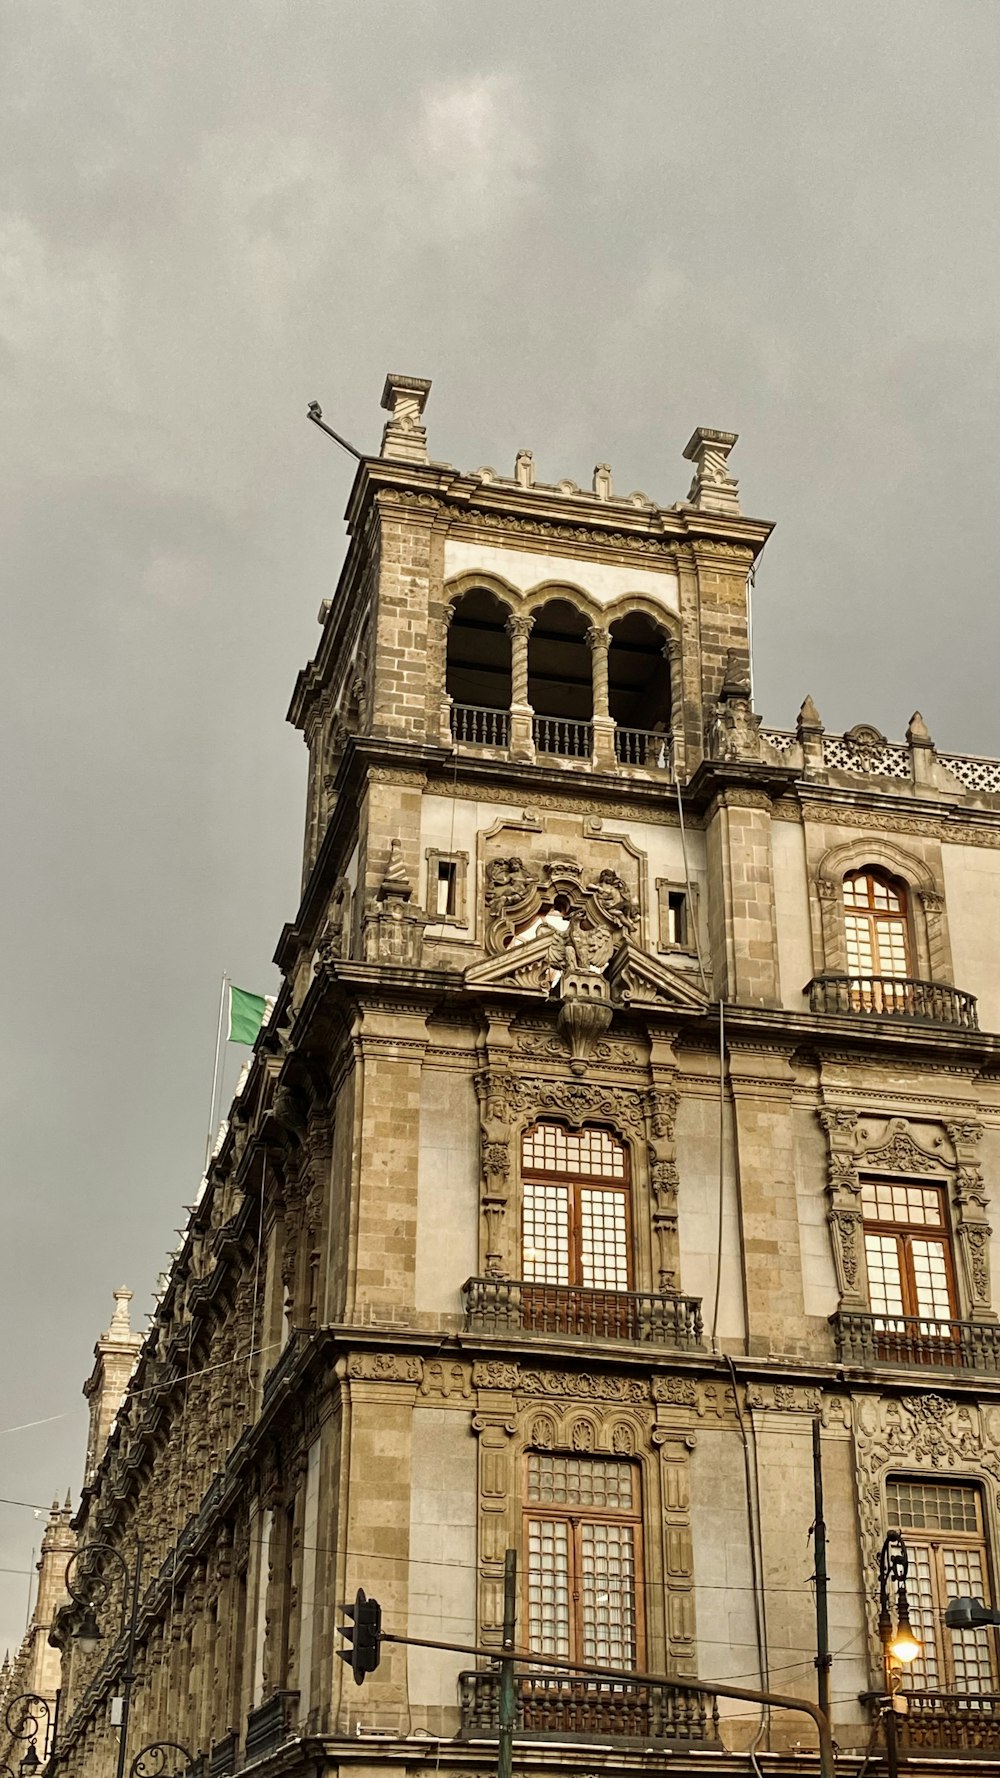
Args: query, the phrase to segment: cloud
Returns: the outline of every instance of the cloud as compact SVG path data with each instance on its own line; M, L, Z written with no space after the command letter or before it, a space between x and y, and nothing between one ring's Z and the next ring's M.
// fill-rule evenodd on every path
M436 83L422 91L411 160L437 226L457 235L487 233L516 216L537 195L537 177L542 157L537 131L530 121L523 89L508 72L474 74L456 82Z

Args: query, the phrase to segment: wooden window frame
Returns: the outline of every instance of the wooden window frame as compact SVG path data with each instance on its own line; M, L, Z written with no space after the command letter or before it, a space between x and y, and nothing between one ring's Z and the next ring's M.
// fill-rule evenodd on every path
M944 1611L948 1598L948 1588L944 1570L944 1555L948 1549L977 1551L981 1556L984 1602L989 1607L994 1596L993 1570L983 1485L978 1482L944 1475L910 1474L899 1472L886 1478L887 1507L886 1522L890 1528L896 1528L894 1516L888 1510L888 1492L893 1483L905 1482L927 1483L961 1489L975 1500L979 1526L976 1532L906 1526L900 1528L912 1561L913 1552L918 1549L929 1552L931 1577L931 1614L938 1679L936 1686L928 1686L922 1675L918 1684L912 1669L903 1669L904 1687L917 1693L926 1690L949 1693L957 1698L984 1695L955 1689L955 1635L969 1632L949 1632L944 1623ZM994 1693L1000 1686L1000 1662L996 1630L988 1626L984 1632L992 1671L990 1689ZM911 1586L911 1611L916 1603L916 1596Z
M626 1271L625 1293L635 1289L635 1276L630 1156L628 1145L612 1130L598 1124L584 1124L580 1130L600 1130L616 1143L623 1156L624 1174L621 1181L613 1181L595 1174L548 1170L525 1163L524 1156L526 1139L533 1130L547 1126L557 1128L567 1134L578 1134L552 1118L539 1118L525 1128L521 1136L521 1182L522 1210L520 1244L520 1268L523 1276L525 1268L524 1252L525 1242L523 1206L526 1186L532 1184L566 1186L568 1199L567 1236L567 1283L566 1287L550 1285L545 1280L531 1280L529 1287L546 1288L593 1289L608 1295L618 1295L622 1292L611 1287L586 1285L583 1281L582 1219L579 1193L584 1189L615 1193L624 1200Z
M869 972L872 977L901 978L900 971L884 969L881 961L879 935L882 926L902 927L905 967L901 977L915 977L913 935L910 911L910 900L907 885L878 866L863 866L857 869L846 872L842 880L841 901L844 919L845 960L848 952L848 921L853 918L860 922L867 921L870 935L870 947L873 961L871 972L857 971L862 976ZM868 885L868 907L851 906L846 899L847 884L863 882ZM876 882L898 899L898 909L881 909L876 906L870 885ZM848 974L854 973L847 959L846 968Z
M523 1470L522 1551L523 1594L521 1605L526 1634L530 1635L528 1590L531 1577L528 1546L528 1520L569 1524L569 1622L570 1660L582 1660L586 1629L583 1617L581 1530L584 1525L611 1524L630 1527L633 1535L634 1608L635 1616L635 1669L640 1672L645 1666L646 1646L643 1523L643 1479L640 1464L633 1459L604 1457L589 1453L572 1453L572 1460L580 1462L614 1462L630 1469L633 1482L633 1507L629 1512L575 1505L561 1505L528 1500L528 1481L531 1459L540 1456L571 1454L525 1451ZM567 1676L567 1684L579 1684L586 1676Z
M903 1308L900 1313L903 1317L929 1321L953 1322L960 1318L953 1236L948 1215L947 1189L944 1183L927 1179L914 1180L872 1175L861 1183L917 1187L936 1192L941 1208L940 1224L912 1223L870 1217L864 1213L863 1199L862 1238L872 1234L894 1238L897 1244ZM944 1253L950 1305L948 1317L933 1315L919 1308L911 1245L914 1238L929 1241L939 1240ZM873 1313L888 1320L894 1319L892 1311L872 1309Z

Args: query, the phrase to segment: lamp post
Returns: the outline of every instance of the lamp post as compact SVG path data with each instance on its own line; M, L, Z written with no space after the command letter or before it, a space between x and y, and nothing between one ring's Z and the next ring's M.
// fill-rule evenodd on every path
M905 1583L908 1572L908 1555L904 1539L899 1531L890 1531L884 1540L879 1557L879 1634L883 1655L883 1679L886 1702L885 1711L886 1749L888 1778L898 1778L898 1746L896 1716L896 1700L899 1689L898 1664L913 1661L921 1653L921 1646L912 1629Z
M66 1571L66 1586L73 1600L84 1609L74 1637L83 1652L94 1653L103 1637L96 1611L111 1593L111 1583L104 1571L108 1559L118 1568L122 1578L122 1604L119 1634L127 1634L126 1662L122 1682L122 1706L115 1778L124 1778L131 1693L134 1680L134 1662L143 1548L142 1540L137 1540L133 1569L114 1545L97 1542L86 1545L71 1558Z
M14 1740L27 1742L27 1748L18 1765L18 1778L36 1778L37 1774L46 1772L54 1750L59 1697L57 1692L54 1709L46 1699L38 1694L26 1693L10 1698L5 1711L5 1727ZM41 1735L43 1753L39 1754L37 1742ZM14 1776L10 1767L4 1766L1 1770Z

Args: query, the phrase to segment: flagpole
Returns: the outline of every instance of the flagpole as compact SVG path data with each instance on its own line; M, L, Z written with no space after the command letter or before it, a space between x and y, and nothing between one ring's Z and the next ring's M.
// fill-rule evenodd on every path
M217 1035L210 1107L208 1134L206 1143L205 1170L207 1172L211 1157L215 1134L215 1122L222 1051L226 988L229 978L224 972L221 979Z

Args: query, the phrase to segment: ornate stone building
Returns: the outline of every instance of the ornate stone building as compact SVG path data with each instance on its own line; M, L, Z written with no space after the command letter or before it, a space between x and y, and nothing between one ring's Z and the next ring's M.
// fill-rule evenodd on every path
M276 950L284 984L184 1235L128 1391L75 1519L82 1544L110 1543L142 1571L129 1755L157 1738L182 1743L204 1772L487 1773L495 1762L496 1669L460 1654L391 1647L361 1692L335 1653L340 1604L361 1585L382 1602L385 1629L494 1648L500 1640L504 1549L519 1551L519 1641L539 1653L814 1696L812 1425L819 1420L830 1551L833 1714L842 1749L868 1746L880 1676L876 1561L886 1531L903 1530L922 1656L910 1673L903 1743L915 1759L1000 1745L994 1632L951 1634L941 1619L950 1592L990 1596L1000 1540L1000 1349L987 1205L1000 1167L1000 984L993 923L1000 914L1000 764L938 753L918 715L899 745L869 727L829 736L808 698L793 733L765 728L751 701L747 587L771 527L741 512L728 432L695 431L688 496L664 508L596 469L592 489L538 483L526 450L510 478L430 461L423 418L429 383L391 375L381 455L361 462L349 504L347 560L290 706L310 756L302 899ZM808 1744L803 1719L641 1684L594 1685L533 1672L519 1680L520 1767L623 1774L658 1763L723 1766ZM115 1760L108 1701L123 1687L124 1640L81 1654L68 1610L56 1630L64 1649L61 1771L104 1778Z

